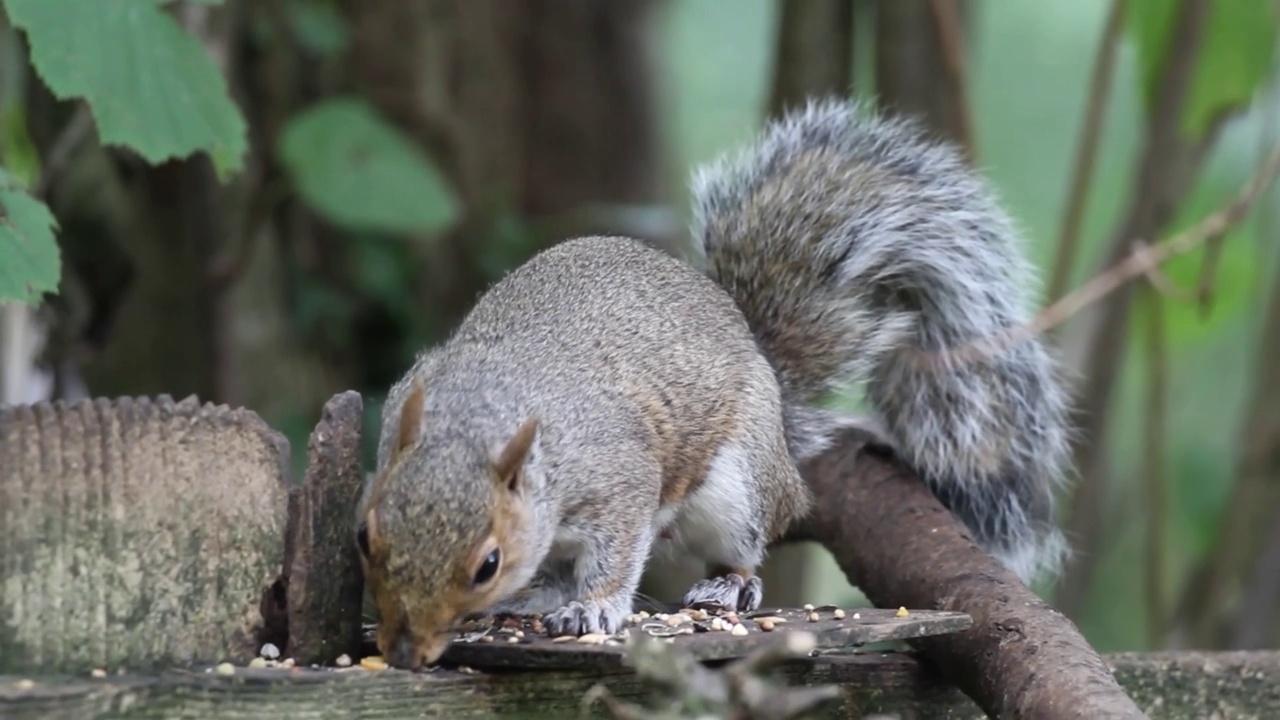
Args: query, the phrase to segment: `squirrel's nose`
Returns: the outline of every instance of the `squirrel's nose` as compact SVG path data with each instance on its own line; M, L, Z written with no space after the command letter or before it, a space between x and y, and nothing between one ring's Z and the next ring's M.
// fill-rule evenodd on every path
M423 663L422 654L416 649L410 635L402 632L394 641L386 659L394 667L415 671L420 669Z
M411 633L405 632L397 636L392 645L386 659L391 666L412 671L418 671L425 665L435 661L442 655L448 640L447 636L442 634L437 637L433 636L430 642L422 644L415 643Z

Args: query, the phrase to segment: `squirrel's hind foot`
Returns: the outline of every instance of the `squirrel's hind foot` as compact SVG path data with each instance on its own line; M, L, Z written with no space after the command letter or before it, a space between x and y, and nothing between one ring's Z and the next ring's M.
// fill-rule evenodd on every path
M717 605L724 609L750 612L759 608L763 599L763 588L761 579L757 576L746 578L739 574L731 572L722 576L704 579L697 582L685 594L682 600L682 607L697 607L701 605Z
M589 601L583 602L574 601L543 617L542 622L549 636L575 635L580 636L586 634L602 633L612 635L621 631L627 612L618 610L599 603Z

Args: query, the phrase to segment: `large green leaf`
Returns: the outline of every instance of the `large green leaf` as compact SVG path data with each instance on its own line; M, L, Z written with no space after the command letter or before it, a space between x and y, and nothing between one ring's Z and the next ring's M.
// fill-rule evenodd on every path
M1201 138L1215 119L1248 103L1268 73L1274 52L1279 15L1274 0L1226 0L1209 3L1208 17L1191 81L1181 123L1182 132L1191 139ZM1127 27L1137 46L1144 94L1150 112L1157 82L1166 61L1184 48L1171 48L1171 34L1181 0L1131 0Z
M393 233L427 233L441 230L457 220L458 202L442 174L413 143L365 102L354 98L335 98L315 105L292 119L282 136L278 154L304 200L335 223L348 229Z
M163 0L3 0L12 23L27 33L34 67L58 98L84 97L93 113L102 143L130 146L149 162L156 163L202 151L209 152L220 174L240 169L246 149L246 125L238 109L230 99L224 79L203 46L162 9Z
M60 257L54 234L57 224L47 206L27 193L14 176L0 167L0 303L16 301L27 303L37 302L44 293L56 291L60 275Z

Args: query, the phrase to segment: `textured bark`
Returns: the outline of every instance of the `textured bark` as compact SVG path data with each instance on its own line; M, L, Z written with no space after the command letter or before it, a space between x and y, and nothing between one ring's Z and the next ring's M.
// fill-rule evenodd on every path
M794 532L793 538L817 540L829 549L848 577L876 606L920 608L966 612L975 620L972 630L913 642L914 646L993 717L1060 718L1139 718L1146 717L1123 692L1100 657L1065 616L1045 603L993 558L978 547L961 521L945 509L919 479L889 455L884 447L866 444L866 437L851 431L833 448L801 469L818 498L814 511Z

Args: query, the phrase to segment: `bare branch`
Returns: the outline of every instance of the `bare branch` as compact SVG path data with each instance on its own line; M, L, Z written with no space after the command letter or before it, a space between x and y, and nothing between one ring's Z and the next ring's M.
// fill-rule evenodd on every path
M1068 619L1037 596L975 542L963 522L945 508L922 481L886 449L854 429L841 436L832 448L800 468L817 501L809 516L791 531L790 540L818 540L829 550L850 581L879 607L905 606L964 612L974 618L972 627L962 632L915 640L912 644L992 717L1025 718L1146 718L1122 691L1107 666Z
M1256 200L1274 181L1280 170L1280 142L1277 142L1262 164L1231 201L1193 226L1156 245L1135 242L1133 251L1123 260L1043 310L1030 322L993 338L984 339L958 349L926 358L929 363L973 362L999 354L1008 349L1064 322L1082 310L1097 302L1135 278L1147 274L1172 258L1187 253L1221 236L1245 217Z
M1111 241L1106 264L1118 263L1128 252L1134 238L1153 238L1160 235L1191 188L1206 153L1221 126L1222 116L1199 139L1188 139L1182 131L1182 120L1211 5L1210 0L1181 0L1165 45L1178 51L1167 53L1157 78L1153 101L1147 111L1145 138L1129 209ZM1070 499L1066 531L1074 540L1076 553L1067 563L1055 596L1060 608L1071 617L1078 613L1090 588L1106 527L1101 521L1108 483L1108 428L1114 394L1127 348L1132 292L1124 286L1097 309L1084 354L1083 385L1079 394L1077 431L1073 444L1073 461L1080 478Z
M768 112L773 118L782 115L787 109L801 105L811 97L849 94L852 85L854 4L848 0L784 0L781 4L781 14L775 45L774 71Z
M1124 0L1113 0L1100 41L1091 76L1090 91L1075 159L1062 229L1057 244L1058 250L1048 287L1047 299L1056 301L1066 289L1078 250L1088 191L1093 175L1101 133L1102 121L1111 88L1115 59L1128 2Z
M962 22L956 0L930 0L930 7L939 46L942 50L942 68L950 88L953 101L952 115L959 144L971 163L977 160L976 140L972 130L968 85L965 69L965 54Z

